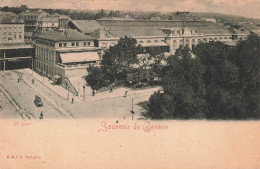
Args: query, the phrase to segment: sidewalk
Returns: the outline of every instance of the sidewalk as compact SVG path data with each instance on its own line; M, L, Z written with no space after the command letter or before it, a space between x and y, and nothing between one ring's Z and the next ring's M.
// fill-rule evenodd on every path
M102 100L107 99L119 97L125 97L125 91L129 91L127 93L127 97L132 95L136 95L146 93L152 93L159 90L161 88L159 87L150 88L146 89L134 90L127 88L123 87L115 89L110 93L109 91L99 92L94 95L96 96L92 96L92 93L89 86L88 88L87 86L85 87L90 89L86 89L85 96L85 102ZM38 74L39 73L33 72L33 76L32 74L32 70L30 69L22 69L26 72L32 76L39 82L43 84L54 92L65 100L68 100L68 93L71 102L71 99L74 94L70 92L61 86L52 84L54 82L53 81L48 79L48 78ZM74 102L83 102L83 98L80 94L80 96L74 96Z

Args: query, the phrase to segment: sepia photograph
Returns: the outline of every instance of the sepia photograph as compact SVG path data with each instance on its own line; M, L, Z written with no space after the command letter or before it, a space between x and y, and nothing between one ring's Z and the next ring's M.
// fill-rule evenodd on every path
M0 169L72 169L105 168L112 169L127 168L176 169L260 169L260 4L260 0L133 0L0 0Z

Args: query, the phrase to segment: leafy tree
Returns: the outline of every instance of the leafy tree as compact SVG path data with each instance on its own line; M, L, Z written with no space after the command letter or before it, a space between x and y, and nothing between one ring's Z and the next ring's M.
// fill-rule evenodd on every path
M87 67L88 74L85 79L88 84L92 89L94 92L94 90L98 90L103 87L108 85L107 84L106 78L105 80L102 72L102 69L97 67L91 66L88 69Z
M206 110L206 118L213 119L220 119L218 118L227 119L231 119L235 118L238 113L241 102L239 99L239 95L237 95L238 75L238 69L235 64L232 63L229 58L230 56L230 47L220 42L212 42L204 44L200 44L196 46L194 52L196 56L200 61L204 67L205 71L203 75L203 79L205 86L205 97L207 105Z
M164 60L165 59L163 51L162 52L161 48L153 48L149 51L150 59L151 60L153 60L153 63L151 65L153 71L157 76L159 80L162 75L163 63L162 63Z
M159 118L177 118L181 119L194 118L204 118L204 101L201 95L203 95L203 85L201 85L203 69L197 69L201 67L198 61L191 58L191 53L190 49L186 46L185 47L181 46L176 52L175 56L170 56L168 60L167 59L168 64L165 68L164 72L165 74L162 80L162 86L165 94L156 94L152 95L150 99L149 110L147 115L153 117L158 117L155 115L157 112ZM153 102L160 99L160 102ZM154 107L158 107L158 109L154 109ZM157 110L160 109L160 112Z
M124 38L120 38L118 44L109 48L105 53L102 59L101 63L104 67L104 69L106 73L106 75L110 82L113 82L117 80L126 80L127 76L127 72L128 73L132 71L130 67L130 65L137 63L138 63L139 59L138 61L137 55L139 51L139 46L136 46L137 42L136 39L134 39L130 37L125 36Z
M239 74L238 76L239 80L239 84L237 86L241 94L240 98L242 103L241 107L241 111L239 116L240 118L244 118L248 116L255 118L260 116L260 37L252 34L244 41L240 41L237 45L235 49L233 51L231 57L231 61L237 66L239 70Z

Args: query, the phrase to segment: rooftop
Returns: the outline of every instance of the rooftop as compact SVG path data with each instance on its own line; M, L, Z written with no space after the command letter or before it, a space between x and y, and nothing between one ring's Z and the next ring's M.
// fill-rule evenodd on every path
M11 16L5 16L2 18L0 18L0 24L24 24L24 22L16 18L12 18Z
M90 40L94 40L94 38L90 36L86 35L75 30L69 29L65 29L67 30L56 30L48 31L46 32L35 36L35 38L39 38L54 41L73 41Z
M77 27L82 33L89 34L93 32L98 29L103 28L97 21L93 20L71 20L71 23Z
M121 37L126 35L134 37L141 36L164 36L164 32L160 29L165 28L180 28L180 29L184 26L197 31L198 33L209 34L229 34L231 33L228 29L211 22L203 21L187 21L184 23L181 21L114 21L98 20L98 23L102 26L109 30L112 36L117 37Z
M12 16L17 17L17 15L15 13L11 12L6 12L0 11L0 16Z

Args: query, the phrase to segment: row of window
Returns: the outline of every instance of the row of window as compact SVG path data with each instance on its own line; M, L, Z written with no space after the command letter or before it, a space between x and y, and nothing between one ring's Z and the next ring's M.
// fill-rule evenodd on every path
M108 49L106 48L111 47L115 45L115 43L111 43L110 45L106 43L102 43L101 47L104 49Z
M151 40L147 40L146 43L152 43L152 41ZM159 41L158 40L154 40L153 43L159 43ZM142 41L139 41L140 44L144 43L144 41L140 40ZM166 42L163 40L161 40L161 42Z
M83 42L81 45L80 42L71 42L70 44L73 48L75 46L92 46L91 42ZM59 43L59 47L67 47L69 44L68 43Z
M15 36L9 36L9 37L4 36L3 39L7 39L8 38L8 40L17 39L17 38L22 39L22 35L16 36L18 35L13 35Z
M37 16L19 16L19 19L37 19Z
M52 75L52 70L51 66L48 66L48 65L38 61L36 61L36 68L40 70L41 71L45 72L49 74L50 72Z
M53 62L54 61L53 56L55 56L55 52L50 50L38 47L36 47L36 56L38 56L40 58Z
M21 30L22 26L0 26L0 29L4 28L2 29L8 29L6 28L10 29L15 28L13 29L18 28L20 28Z
M14 32L8 31L10 32L3 32L4 35L8 34L11 35L17 33L23 33L21 31L17 32L16 31Z

